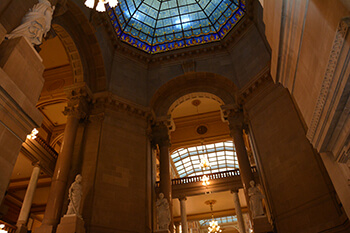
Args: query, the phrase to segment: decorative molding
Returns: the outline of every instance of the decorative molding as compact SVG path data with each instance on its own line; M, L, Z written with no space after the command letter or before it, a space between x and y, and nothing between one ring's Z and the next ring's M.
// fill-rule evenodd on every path
M334 78L335 72L344 42L350 26L350 18L343 18L340 22L336 32L335 39L334 39L329 59L325 73L320 93L318 97L316 105L314 110L312 119L306 137L311 141L313 141L320 119L321 115L324 110L324 108L330 89L332 82Z
M267 66L253 78L252 78L250 82L243 87L239 92L237 99L237 103L243 105L251 96L257 89L269 80L272 80L270 73L270 69L269 66Z
M108 108L117 111L124 111L135 116L141 117L142 118L147 119L151 118L151 113L149 108L133 103L130 101L122 98L109 92L101 92L94 94L94 95L92 103L93 105L93 111L97 111L102 108Z

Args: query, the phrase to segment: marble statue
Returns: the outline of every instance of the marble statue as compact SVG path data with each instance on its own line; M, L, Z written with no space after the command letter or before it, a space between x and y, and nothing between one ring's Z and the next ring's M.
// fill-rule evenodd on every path
M78 174L75 179L75 180L71 185L69 189L69 201L68 209L66 215L70 215L75 214L79 216L80 205L82 194L82 185L81 187L82 176L79 174Z
M5 36L6 39L10 39L20 37L22 36L27 38L32 45L40 45L42 42L42 38L46 36L47 32L50 30L52 17L55 6L51 7L51 3L47 0L39 0L39 2L32 7L25 15L22 20L20 25L16 28L9 34Z
M252 180L250 182L250 186L251 186L248 190L248 195L250 198L249 202L252 215L253 218L264 215L264 212L262 202L263 198L265 198L264 196L259 189L259 188L255 186L255 182Z
M169 226L171 219L169 204L167 199L165 198L163 193L161 193L159 194L159 198L156 202L157 211L159 228L161 230L166 230L170 227Z

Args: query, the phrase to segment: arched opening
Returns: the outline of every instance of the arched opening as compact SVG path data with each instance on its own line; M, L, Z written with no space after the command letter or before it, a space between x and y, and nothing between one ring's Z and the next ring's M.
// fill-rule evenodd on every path
M223 121L222 106L236 104L236 89L234 84L224 77L210 73L192 73L175 78L159 88L152 102L156 115L163 119L165 115L170 121L169 125L170 147L173 199L172 198L174 227L181 227L180 221L181 217L180 204L178 198L177 189L181 189L181 184L192 186L192 193L187 193L186 199L188 226L191 231L206 231L214 215L216 221L220 222L221 228L228 232L237 232L238 224L230 184L222 188L218 188L229 174L239 173L235 147L229 130L228 123ZM247 203L243 189L239 188L238 194L243 211L245 224L248 230L249 223ZM216 200L212 213L206 202L210 200ZM209 183L204 186L204 176L209 177ZM157 164L161 163L158 157ZM195 187L198 183L200 187ZM158 94L161 98L157 99ZM202 162L206 163L204 167ZM219 177L225 177L220 180Z

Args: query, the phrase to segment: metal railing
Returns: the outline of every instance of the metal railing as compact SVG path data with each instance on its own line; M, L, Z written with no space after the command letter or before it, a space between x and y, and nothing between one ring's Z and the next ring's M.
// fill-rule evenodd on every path
M235 177L240 175L240 173L239 169L234 169L236 170L232 170L221 172L206 174L206 175L209 179L210 180L215 180L227 178L231 177ZM193 183L198 182L202 182L202 179L203 175L199 175L197 176L186 177L180 178L172 179L172 185L177 185ZM257 170L255 166L250 168L254 174L255 172L256 174ZM156 182L156 187L159 187L159 182L160 181Z

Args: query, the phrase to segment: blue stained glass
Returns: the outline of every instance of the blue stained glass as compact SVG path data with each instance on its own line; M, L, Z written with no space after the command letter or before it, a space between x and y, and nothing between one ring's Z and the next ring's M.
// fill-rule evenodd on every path
M171 50L220 40L231 30L244 15L245 5L245 0L237 1L239 0L120 0L118 6L113 9L109 8L108 13L114 27L119 38L123 41L149 53L157 53Z

